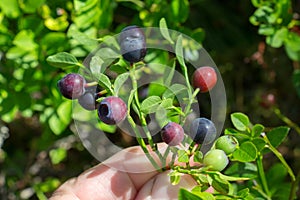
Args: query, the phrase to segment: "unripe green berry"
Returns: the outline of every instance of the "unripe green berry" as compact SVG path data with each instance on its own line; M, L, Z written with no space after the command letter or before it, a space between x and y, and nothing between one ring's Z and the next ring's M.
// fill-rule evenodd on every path
M233 153L238 145L238 142L236 138L232 136L228 135L224 135L217 139L216 143L215 144L215 148L218 149L223 150L227 155Z
M209 169L216 171L222 171L228 165L229 161L227 156L223 150L217 149L213 149L206 153L206 154L203 159L203 164L206 166L210 166L211 168Z

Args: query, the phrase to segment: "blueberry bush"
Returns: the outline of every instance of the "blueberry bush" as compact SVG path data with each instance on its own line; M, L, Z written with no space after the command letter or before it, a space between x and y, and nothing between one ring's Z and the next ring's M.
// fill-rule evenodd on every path
M218 0L208 1L178 0L166 1L148 0L144 1L134 0L86 0L49 1L41 0L1 0L0 6L0 199L47 199L55 189L67 179L98 163L98 159L87 150L78 128L78 123L93 122L94 128L116 145L122 148L139 144L151 162L159 171L170 170L170 184L178 184L182 174L189 174L199 184L192 190L180 189L178 199L297 199L299 195L299 126L300 110L299 23L300 3L286 0L236 2L230 1L225 4ZM222 80L226 88L227 106L221 110L212 110L212 95ZM154 26L170 52L147 48L148 44L156 45L147 29ZM215 62L204 60L195 70L191 64L200 57L204 47ZM219 111L226 114L224 129L213 115ZM153 78L152 83L137 87L144 76ZM158 151L158 142L165 142L168 146L165 152ZM162 163L162 167L150 156L149 151L154 151ZM151 127L154 123L159 134L153 135ZM128 124L130 134L122 129L122 124ZM183 78L177 83L177 70ZM170 162L166 163L166 156L173 155ZM208 193L207 188L213 188L213 192ZM170 29L178 31L175 35Z

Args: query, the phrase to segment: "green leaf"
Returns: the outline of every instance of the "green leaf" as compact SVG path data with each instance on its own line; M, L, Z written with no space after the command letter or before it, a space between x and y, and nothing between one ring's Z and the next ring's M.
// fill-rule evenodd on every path
M277 48L281 47L288 34L288 29L285 27L282 28L276 31L274 35L271 35L266 38L266 43L275 48Z
M25 13L32 13L36 12L36 10L46 1L44 0L22 0L25 2L20 1L20 6Z
M52 164L58 164L66 158L67 153L66 149L62 148L56 148L58 149L54 149L50 150L49 154Z
M194 194L191 192L183 188L180 188L179 192L178 197L179 200L198 200L201 199L199 200L203 199L198 196L199 195Z
M102 68L102 66L104 62L99 56L93 56L91 59L90 64L90 68L91 72L95 77L99 78L99 74L104 72L106 70Z
M251 163L234 162L231 166L229 166L224 173L224 174L235 177L243 177L252 179L257 177L257 168L255 164Z
M115 80L114 85L114 89L115 95L118 95L120 89L126 81L128 79L129 75L129 73L124 73L122 74L117 76L117 78Z
M260 124L255 124L252 128L252 137L259 137L264 130L264 126Z
M172 67L166 67L164 73L164 86L169 87L171 85L175 70L176 66L176 61L177 60L173 59L169 62L172 63Z
M165 18L162 18L159 23L160 31L164 38L172 44L174 44L174 42L171 38L169 34L168 28L166 22Z
M283 164L279 163L276 163L267 171L266 176L267 179L270 187L272 188L277 185L284 182L286 177L288 173L286 168Z
M189 157L186 151L182 149L180 149L177 151L178 155L178 160L179 162L188 163L189 161Z
M98 79L99 77L98 83L99 81L99 85L106 89L109 93L114 94L113 90L112 89L112 85L110 81L109 77L102 73L100 73Z
M87 48L92 51L92 50L96 48L98 44L98 41L95 39L90 38L87 34L84 33L79 31L75 25L74 24L69 27L67 35L73 38L78 42L83 45Z
M235 128L240 131L246 131L248 127L250 122L248 116L245 115L245 114L238 112L231 114L231 120Z
M73 67L77 65L80 65L78 61L75 56L66 52L61 52L54 55L50 56L46 59L47 62L55 67L66 69L67 68Z
M173 100L168 98L169 99L163 99L160 105L161 107L165 109L169 109L173 107Z
M291 48L290 45L286 44L285 46L285 50L289 58L294 61L300 61L300 50L296 51Z
M62 104L61 103L57 109L57 113L60 120L65 124L69 124L71 121L72 115L71 117L72 113L72 101L64 101Z
M231 186L229 182L228 181L223 179L217 174L209 174L210 179L211 177L210 184L215 190L216 190L221 193L225 194L229 193L230 189L231 191Z
M298 96L300 99L300 70L298 69L299 70L294 70L292 77L293 84L296 90Z
M181 84L176 83L174 84L167 88L168 89L164 92L162 97L166 99L171 98L173 98L179 94L183 92L186 92L187 91L187 87L186 86Z
M177 40L176 42L175 51L176 57L181 66L186 66L184 61L183 52L182 39L182 35L179 35Z
M264 139L260 138L256 138L252 140L252 142L256 147L258 152L260 152L265 148L266 142L265 143Z
M203 153L200 151L196 151L194 154L194 159L193 157L194 162L198 162L201 163L203 158Z
M48 123L50 128L53 132L54 134L59 135L67 128L68 124L64 123L58 116L58 115L54 113L54 115L53 113L49 119Z
M15 37L13 41L13 44L27 51L30 51L35 49L39 46L34 42L34 36L35 36L33 32L29 30L21 30Z
M208 192L201 192L205 190L205 187L198 185L194 187L191 191L191 193L196 195L200 198L199 199L203 200L201 199L206 200L215 200L215 197L213 196L214 195ZM203 184L203 182L200 183Z
M21 13L18 5L18 0L1 0L0 3L1 13L3 12L7 17L11 18L15 18L19 17L20 13Z
M250 194L250 189L249 188L245 188L239 191L238 192L237 194L239 197L244 199L245 198Z
M256 147L252 142L248 141L243 143L233 152L232 157L233 155L233 160L236 160L242 162L250 162L255 160L257 156L257 151Z
M170 181L172 185L177 185L180 181L181 177L181 173L180 173L176 171L173 171L167 175L171 176L170 177Z
M268 132L266 135L268 138L272 146L276 148L282 143L288 134L288 133L290 129L289 127L281 126L279 127L277 127Z
M259 28L258 33L261 35L270 35L274 34L275 30L275 29L272 25L268 25L262 24Z
M232 128L226 128L224 132L225 135L233 135L238 134L241 133L236 130Z
M233 182L240 181L245 181L250 179L247 177L243 177L229 176L225 175L220 172L213 172L216 174L220 177L220 179L228 181L235 181Z
M170 120L167 117L167 112L165 108L161 106L161 103L155 110L155 118L157 121L160 127L164 127Z
M171 12L172 20L174 20L174 22L178 22L182 23L185 22L189 15L189 1L187 0L172 0L171 3Z
M161 98L158 96L150 96L144 100L141 104L141 111L146 114L152 113L156 111L157 106L161 103Z
M296 33L292 32L288 32L288 35L286 36L285 41L284 40L286 46L293 51L300 51L300 36Z

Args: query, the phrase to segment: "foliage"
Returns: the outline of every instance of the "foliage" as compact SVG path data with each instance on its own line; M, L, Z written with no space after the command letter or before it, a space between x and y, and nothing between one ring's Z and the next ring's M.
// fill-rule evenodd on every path
M267 111L259 109L250 102L260 89L251 87L261 81L263 86L277 88L265 79L257 81L252 79L252 73L259 71L262 75L264 71L251 62L251 66L242 60L246 57L250 57L260 41L247 25L247 20L253 9L248 3L229 2L225 5L217 1L196 1L178 0L166 1L148 0L144 1L134 0L116 0L112 1L100 0L74 0L60 1L30 0L26 1L8 0L0 0L0 140L0 162L1 168L0 179L4 178L5 182L0 184L0 197L4 199L46 199L53 190L67 178L77 175L84 169L97 163L84 149L74 130L73 120L71 115L72 103L63 99L56 88L56 83L64 74L82 67L83 59L103 41L121 30L125 25L132 24L148 27L161 27L163 36L173 45L177 41L171 38L164 28L168 22L168 27L189 35L205 46L220 66L220 70L227 86L229 106L227 111L240 110L248 111L254 121L259 120L268 121L267 126L282 124ZM254 191L257 196L269 195L280 198L289 192L283 188L291 188L291 183L284 182L284 177L291 173L276 149L265 147L268 138L270 143L275 148L283 141L293 144L300 139L288 140L292 133L287 136L288 127L274 128L261 138L261 131L270 129L258 124L253 126L243 114L236 113L233 119L236 130L226 129L225 134L241 134L240 147L232 158L246 163L232 165L226 172L229 176L238 175L238 169L243 168L242 174L261 183L262 171L258 172L260 155L265 155L272 150L281 162L265 170L266 183L262 183L263 188L256 188L253 184L241 186L234 194L244 198ZM292 4L288 1L251 1L257 10L250 19L250 22L259 27L259 34L266 35L266 44L276 48L283 46L289 58L298 63L299 59L299 49L298 20L293 19ZM174 85L167 91L155 85L150 87L151 98L142 101L143 114L153 112L153 99L165 108L179 112L168 101L159 97L162 93L167 99L186 89L183 85ZM294 90L291 95L290 84L277 89L283 100L283 113L289 113L293 119L298 119L299 106L294 104ZM118 95L122 84L130 75L126 73L113 83L100 74L101 85ZM279 70L285 67L273 65L267 58L276 58L289 66L289 61L279 52L268 52L265 62L271 63L278 76L286 80L285 74ZM204 199L212 198L212 195L195 187L192 194L184 190L180 191L180 195L199 196ZM299 70L294 70L294 75L289 74L299 96ZM298 169L298 158L293 154L287 162L291 162L294 168ZM228 189L226 183L220 180L220 174L211 174L217 184L221 184ZM298 126L280 113L281 120L294 128ZM203 103L203 115L209 115L208 106ZM239 85L245 85L247 93L240 93ZM245 96L245 106L240 104L240 96ZM288 187L281 188L276 187L277 181ZM94 71L98 71L97 65L91 65ZM289 145L290 153L296 145ZM105 127L111 133L116 129ZM243 151L248 148L253 149L250 153ZM163 55L157 59L165 62ZM274 139L273 134L281 136ZM236 10L242 16L237 17ZM182 161L186 155L182 152ZM253 160L257 166L250 164ZM181 47L176 51L180 54ZM241 78L246 82L241 84ZM295 111L290 113L291 107ZM179 57L178 62L183 64ZM165 16L165 21L160 19ZM95 57L95 62L100 61Z

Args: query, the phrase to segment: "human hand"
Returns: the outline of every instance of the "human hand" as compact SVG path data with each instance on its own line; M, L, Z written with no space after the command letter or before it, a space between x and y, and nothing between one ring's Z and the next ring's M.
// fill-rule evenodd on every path
M102 200L123 199L127 200L152 199L178 199L178 192L181 187L188 189L192 189L196 184L195 180L190 175L182 175L179 185L172 185L169 180L168 171L160 173L155 169L139 146L124 149L107 160L96 166L84 172L77 177L69 180L62 185L55 191L50 200L86 200L97 199ZM159 149L163 149L167 146L163 144L159 144Z

